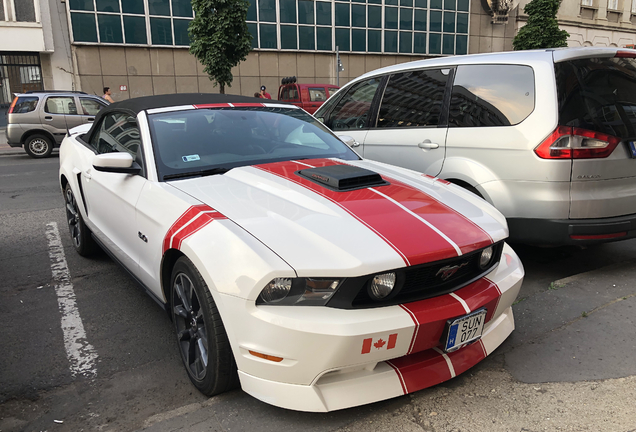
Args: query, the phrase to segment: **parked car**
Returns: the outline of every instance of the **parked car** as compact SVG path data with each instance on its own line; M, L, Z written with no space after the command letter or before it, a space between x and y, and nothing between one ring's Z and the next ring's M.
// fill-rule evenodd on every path
M302 108L309 113L312 114L333 94L340 88L330 84L300 84L296 82L296 77L287 77L282 80L278 93L278 100L291 103Z
M94 123L73 129L60 148L60 184L65 196L68 225L76 251L85 256L98 244L123 265L172 318L183 363L195 388L210 396L239 385L252 396L274 405L304 411L331 411L399 396L448 380L481 361L506 339L515 326L511 307L525 275L519 259L504 241L508 233L503 216L489 204L457 186L396 167L362 159L316 119L294 105L230 95L179 94L146 97L115 103L100 111Z
M100 109L108 105L107 101L99 97L80 92L70 91L28 91L30 92L15 95L14 99L7 113L7 123L6 135L8 144L12 147L23 147L28 155L35 158L49 157L53 149L59 145L69 129L85 123L94 121L96 115Z
M345 86L314 114L333 130L351 136L358 151L366 158L401 166L455 183L481 196L507 216L511 241L550 245L585 244L628 239L636 236L636 131L636 50L596 47L511 52L438 58L396 65L365 74Z

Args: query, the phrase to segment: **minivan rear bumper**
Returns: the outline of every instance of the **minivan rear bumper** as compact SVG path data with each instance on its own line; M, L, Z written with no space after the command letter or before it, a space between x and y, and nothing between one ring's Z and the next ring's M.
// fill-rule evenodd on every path
M615 217L592 219L553 219L507 218L510 234L509 241L522 243L542 245L583 245L603 243L628 239L636 237L636 214Z

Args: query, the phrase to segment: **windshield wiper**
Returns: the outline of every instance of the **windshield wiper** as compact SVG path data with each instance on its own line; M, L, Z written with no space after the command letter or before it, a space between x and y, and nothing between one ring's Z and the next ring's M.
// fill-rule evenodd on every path
M220 167L208 169L192 172L172 174L166 175L162 178L165 180L173 179L190 177L199 176L205 176L210 175L223 174L227 172L233 168Z

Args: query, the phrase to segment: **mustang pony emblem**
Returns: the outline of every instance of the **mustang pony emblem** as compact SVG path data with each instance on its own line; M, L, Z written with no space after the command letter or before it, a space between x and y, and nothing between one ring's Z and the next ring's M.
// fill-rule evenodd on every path
M435 276L437 276L441 274L441 277L442 281L445 281L456 273L459 269L468 264L468 262L466 262L461 264L452 266L445 266L439 269Z

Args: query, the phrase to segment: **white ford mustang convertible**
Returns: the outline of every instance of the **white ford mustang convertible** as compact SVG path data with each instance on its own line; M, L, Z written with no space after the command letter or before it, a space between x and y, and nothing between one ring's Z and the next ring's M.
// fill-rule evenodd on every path
M508 232L504 217L485 201L455 185L408 170L363 159L311 115L296 106L231 95L180 94L132 99L105 107L91 124L74 128L61 144L59 181L65 197L68 223L75 250L86 256L98 245L122 265L171 316L184 365L193 384L205 395L214 395L240 385L244 391L272 405L303 411L330 411L400 396L443 382L469 369L496 349L514 329L512 306L524 277L523 267L513 250L504 242Z

